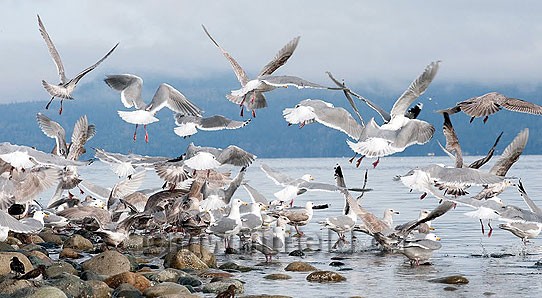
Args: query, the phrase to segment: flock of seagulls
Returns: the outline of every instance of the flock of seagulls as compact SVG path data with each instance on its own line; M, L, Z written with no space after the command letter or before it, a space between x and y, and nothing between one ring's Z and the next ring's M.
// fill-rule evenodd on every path
M367 210L359 200L369 188L347 188L340 164L334 168L335 184L318 183L310 173L296 179L262 162L259 167L271 181L281 187L270 201L249 183L245 177L247 169L258 156L235 145L219 148L197 146L191 142L178 156L146 156L113 152L93 147L94 159L80 160L86 152L86 145L98 131L83 114L74 125L70 143L66 138L66 130L58 123L40 112L36 114L37 125L47 137L55 140L50 154L27 146L5 143L0 143L0 241L4 241L10 233L35 234L46 226L56 229L86 229L101 237L108 245L119 247L131 233L182 233L190 240L209 234L223 239L225 252L233 252L233 238L238 236L244 247L262 252L267 262L286 248L287 226L293 226L299 238L305 235L300 229L311 222L315 210L327 207L308 200L302 208L294 206L295 199L306 192L323 191L335 193L344 199L343 213L326 218L320 225L338 234L334 248L344 247L348 233L360 232L370 235L381 249L404 254L413 265L427 263L435 251L441 248L440 238L433 233L431 222L459 204L474 208L466 215L479 219L484 234L484 220L489 228L488 237L494 232L490 221L503 221L499 228L511 232L525 243L542 231L542 211L528 195L520 179L506 176L508 171L519 158L527 144L529 133L528 129L521 130L488 172L480 168L493 157L500 135L485 157L468 165L464 162L458 137L453 128L450 115L462 111L472 117L487 117L503 108L517 112L542 115L542 106L493 92L458 103L453 107L439 111L444 117L443 130L447 142L442 148L453 160L450 165L432 164L419 166L395 178L409 189L421 192L420 199L428 195L438 198L440 204L433 210L421 210L419 217L401 225L394 226L393 216L399 212L388 208L381 219ZM335 90L343 93L355 114L320 99L304 99L292 108L285 108L282 115L288 124L303 127L315 122L346 134L345 142L355 154L350 160L359 167L363 158L377 158L372 167L377 167L380 158L400 152L413 145L423 145L433 138L436 128L420 118L423 102L412 106L427 89L436 76L441 61L431 62L399 97L389 112L355 92L327 73L336 87L328 87L293 76L272 74L289 60L299 43L299 36L288 42L260 72L256 78L251 80L233 57L216 42L204 26L204 32L230 63L241 85L241 89L233 90L225 97L230 101L241 106L241 117L244 109L250 110L254 119L256 110L268 106L264 93L280 87L315 88ZM187 138L199 131L241 129L255 119L233 120L221 115L203 117L203 110L170 85L162 82L149 103L144 102L141 95L144 80L133 74L107 75L104 81L111 89L119 91L122 103L134 111L117 111L124 121L135 125L134 142L139 124L145 128L145 142L149 140L146 126L157 121L156 113L165 106L176 113L174 134ZM118 44L96 63L70 80L66 79L63 63L38 15L39 31L44 38L60 76L60 85L51 85L43 81L44 87L52 97L46 109L54 98L62 99L73 99L72 94L79 80L110 56ZM118 178L113 187L107 188L79 176L79 169L90 166L95 159L109 165ZM517 187L528 208L507 205L497 196L511 186ZM355 102L361 102L380 114L382 121L373 118L365 122ZM154 189L141 189L148 171L153 171L164 181ZM46 206L35 201L41 193L55 186L56 190ZM248 193L251 201L245 202L233 196L241 185ZM13 271L23 274L16 261L12 259ZM481 189L477 194L469 193L477 186ZM350 192L362 192L356 199Z

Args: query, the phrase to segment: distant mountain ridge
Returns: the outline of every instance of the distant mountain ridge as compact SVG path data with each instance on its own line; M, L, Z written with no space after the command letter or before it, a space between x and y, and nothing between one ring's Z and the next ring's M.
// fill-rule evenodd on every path
M290 88L273 91L267 94L269 107L256 111L256 118L247 126L239 130L212 132L199 132L190 138L182 139L172 131L175 126L173 113L165 108L158 114L159 122L148 125L149 143L145 145L142 126L135 143L132 139L135 126L124 122L117 114L117 110L125 110L120 101L120 95L106 86L100 79L80 86L74 94L75 101L65 100L63 114L58 116L58 101L53 102L49 110L44 109L48 97L44 90L41 101L7 104L0 105L0 141L32 146L44 151L51 151L54 141L42 134L36 122L36 113L41 112L63 125L69 138L76 120L86 113L90 123L96 124L97 134L87 145L87 150L91 151L91 147L103 148L108 151L125 153L132 152L146 155L179 156L191 141L198 145L221 147L234 144L259 156L269 158L330 157L354 155L345 142L347 135L318 124L306 125L303 129L293 126L288 127L282 116L282 109L292 107L305 98L322 99L352 111L341 92L326 90L314 90ZM484 155L500 132L505 131L496 154L499 154L521 129L529 126L531 135L524 154L542 154L542 117L503 111L490 117L485 125L479 118L469 125L469 118L462 114L453 115L452 120L465 155ZM513 87L503 87L499 89L490 89L486 86L434 83L418 101L424 102L424 109L419 117L433 124L436 129L435 137L426 145L409 147L401 155L443 155L436 141L445 142L442 133L442 116L433 111L450 106L459 101L493 91L542 104L542 87L523 91ZM224 97L230 90L238 87L238 83L230 76L199 80L170 79L166 80L149 80L145 79L143 89L144 101L149 102L160 82L168 82L205 111L205 115L221 114L240 121L240 107L230 102ZM382 95L364 91L364 86L348 86L388 110L402 91L397 94L387 91ZM379 124L381 120L375 112L359 101L358 106L366 122L373 116ZM379 90L378 86L371 86L370 90Z

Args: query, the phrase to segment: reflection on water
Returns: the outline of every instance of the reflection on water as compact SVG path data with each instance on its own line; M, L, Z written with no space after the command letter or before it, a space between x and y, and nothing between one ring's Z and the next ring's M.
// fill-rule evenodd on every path
M330 249L337 239L335 234L321 228L318 222L342 212L344 199L337 193L308 192L295 199L295 205L302 206L309 200L317 204L330 203L330 209L316 210L310 224L301 228L307 236L302 239L291 239L287 250L310 247L313 251L306 251L303 260L312 264L319 269L338 271L347 278L346 282L335 284L324 284L310 283L305 280L307 273L286 273L292 276L291 280L271 281L262 278L267 274L280 273L287 264L300 258L289 256L285 253L279 255L275 263L262 266L255 265L266 260L259 252L249 255L223 255L221 241L217 247L220 262L230 260L246 266L255 266L260 270L236 274L237 278L245 282L246 294L281 294L296 297L345 297L357 295L368 297L386 297L397 295L404 297L478 297L482 296L501 297L538 297L542 288L542 268L534 265L541 257L540 239L535 239L525 248L517 237L496 227L491 238L481 234L479 222L464 215L470 208L459 206L434 222L435 233L442 238L442 248L433 255L432 266L411 267L404 256L379 252L371 247L371 240L365 234L357 234L351 245L335 252ZM402 213L394 218L396 223L401 223L417 218L420 209L431 209L438 205L437 200L428 196L423 200L419 200L420 193L410 192L399 182L391 181L395 175L403 174L414 167L437 162L451 164L448 158L441 157L393 157L382 159L377 169L370 169L367 187L375 190L365 194L362 204L378 216L382 216L385 209L392 208ZM247 170L246 179L269 199L273 199L273 193L280 190L258 167L263 162L295 178L309 173L316 177L316 181L333 183L333 167L338 161L342 165L347 185L352 187L361 186L363 182L364 167L371 167L370 162L364 161L359 169L347 163L347 158L328 158L324 159L259 159ZM509 176L521 177L528 193L541 207L542 187L542 176L539 176L542 156L522 156L509 172ZM117 178L104 164L96 163L81 172L84 177L98 184L112 186ZM453 286L455 291L444 290L448 285L427 282L429 279L460 274L470 279L470 284ZM510 188L500 196L507 203L527 208L514 188ZM162 184L154 174L149 173L143 188L159 188ZM333 257L339 257L344 266L336 267L329 266ZM241 188L235 196L246 201L250 198ZM472 189L471 193L476 193L478 189Z

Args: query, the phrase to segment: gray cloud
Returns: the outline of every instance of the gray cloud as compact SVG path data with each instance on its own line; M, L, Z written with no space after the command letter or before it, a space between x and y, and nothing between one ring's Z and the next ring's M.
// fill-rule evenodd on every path
M291 60L278 73L297 75L320 82L328 82L324 72L329 70L352 84L370 84L375 82L399 93L429 62L439 59L444 61L437 80L444 82L461 82L491 84L537 85L542 77L542 24L539 19L542 4L537 1L262 1L3 1L0 13L0 101L47 100L47 95L39 83L42 79L57 81L55 68L37 28L36 13L40 14L64 61L67 73L71 76L96 61L117 41L122 42L116 52L102 65L81 82L102 79L106 73L149 73L190 78L203 78L210 75L233 74L228 63L202 32L201 24L205 24L218 41L253 75L287 42L296 35L302 36L299 46Z

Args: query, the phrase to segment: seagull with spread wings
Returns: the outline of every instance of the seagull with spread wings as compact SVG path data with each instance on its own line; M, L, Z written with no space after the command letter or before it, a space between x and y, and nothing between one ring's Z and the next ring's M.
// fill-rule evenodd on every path
M294 86L298 88L319 88L323 89L327 87L293 76L278 76L272 75L276 70L285 64L292 55L298 44L300 37L295 38L286 44L268 64L266 64L255 79L250 80L244 70L230 54L218 44L203 25L202 26L207 35L215 45L223 54L230 63L241 85L241 89L231 91L226 97L232 102L241 106L241 116L243 116L244 107L252 111L252 116L255 117L255 110L263 108L268 105L263 93L282 87Z
M182 113L186 115L201 116L202 110L190 101L180 92L173 87L165 83L160 84L151 102L147 105L143 100L141 94L143 82L142 78L131 74L123 74L119 75L108 75L104 81L111 88L121 93L121 100L126 108L136 107L136 111L118 111L119 116L126 122L137 125L133 137L136 141L138 125L143 125L145 130L145 140L148 144L148 138L147 125L160 120L154 116L158 111L165 107L167 107L173 111L178 113Z
M60 78L60 82L58 85L54 85L42 80L42 84L49 94L52 96L46 107L47 110L55 97L60 98L60 105L59 114L63 113L62 112L63 99L73 99L71 94L75 89L79 81L88 73L93 70L109 56L117 47L118 43L103 57L97 62L82 71L73 78L68 80L65 74L64 67L59 54L53 43L42 22L38 14L38 20L39 30L46 43L53 60L56 66Z

